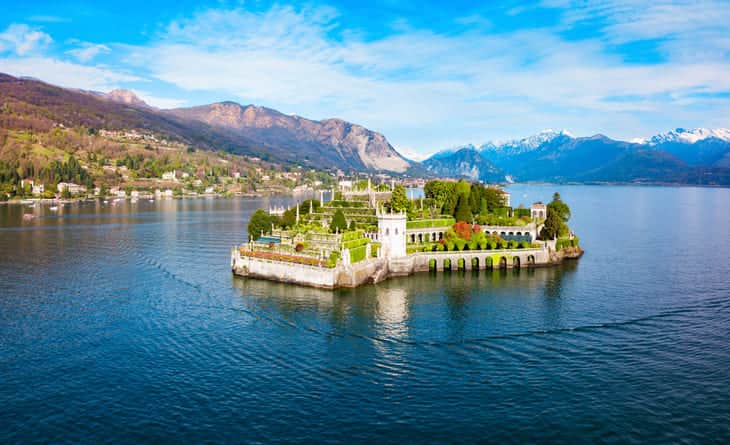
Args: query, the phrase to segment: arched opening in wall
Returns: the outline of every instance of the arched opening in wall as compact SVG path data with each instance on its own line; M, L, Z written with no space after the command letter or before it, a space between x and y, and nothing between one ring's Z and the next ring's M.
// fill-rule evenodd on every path
M527 258L527 264L531 266L534 266L535 264L535 259L534 255L529 255Z
M518 236L522 236L522 232L516 232L517 237Z
M502 256L500 259L500 269L506 269L507 267L508 262L506 257Z
M466 262L464 258L459 258L457 261L457 269L461 271L464 271L466 268Z
M451 271L451 260L449 259L444 259L443 262L443 267L444 271Z
M430 259L428 265L429 263L429 271L436 271L437 269L437 260L435 259Z
M516 255L513 259L513 267L516 268L520 268L520 258L517 256Z
M415 234L411 234L411 243L415 243L416 237L415 239Z
M501 236L503 237L507 235L506 234L505 232L501 232L500 235Z
M485 260L485 269L493 269L494 265L493 263L493 259L491 257L487 257Z
M542 219L544 218L544 213L541 209L541 211L539 211L539 218Z
M423 234L421 233L419 233L418 236L419 243L423 243Z
M514 236L514 232L509 232L509 236Z
M396 237L398 234L398 228L396 227L394 230L395 232Z
M439 240L442 240L443 238L444 233L443 232L439 232L438 237L439 235Z
M389 236L389 228L386 228L385 233L386 236Z
M479 258L475 257L471 259L472 270L478 270L480 265L479 260Z

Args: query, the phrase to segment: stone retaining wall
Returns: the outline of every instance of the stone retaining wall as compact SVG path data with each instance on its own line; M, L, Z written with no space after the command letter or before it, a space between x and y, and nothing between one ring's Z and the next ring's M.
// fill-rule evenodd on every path
M364 284L379 282L391 276L406 276L414 273L428 271L434 269L438 271L458 269L460 260L464 260L462 266L464 270L510 268L525 268L558 264L565 258L577 258L583 253L579 248L574 252L555 252L546 248L532 249L449 252L421 252L398 258L372 258L353 264L340 263L334 268L319 267L243 256L234 247L231 258L231 266L233 273L237 275L314 287L334 289L340 287L357 287Z

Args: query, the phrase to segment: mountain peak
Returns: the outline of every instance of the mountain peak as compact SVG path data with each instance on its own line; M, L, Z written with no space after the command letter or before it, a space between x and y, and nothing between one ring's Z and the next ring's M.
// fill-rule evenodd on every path
M115 89L104 95L105 98L112 101L134 106L141 107L149 107L149 105L142 100L133 92L129 90L123 89Z
M556 131L551 129L546 129L525 138L506 141L491 141L486 143L481 146L481 150L498 150L516 152L520 152L533 150L560 137L574 139L575 137L567 130Z
M651 146L666 143L676 143L693 144L699 141L713 138L728 142L730 142L730 130L722 128L715 129L701 128L688 129L680 128L655 135L649 138L643 138L633 139L632 142Z

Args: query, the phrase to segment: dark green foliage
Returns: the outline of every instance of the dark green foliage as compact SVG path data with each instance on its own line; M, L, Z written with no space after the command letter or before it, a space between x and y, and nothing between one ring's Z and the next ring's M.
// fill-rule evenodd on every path
M431 199L435 208L444 214L453 214L453 210L455 207L455 182L437 181L428 181L424 187L424 194L427 199ZM453 205L449 211L447 211L449 201L453 202Z
M407 197L405 187L401 185L396 185L393 190L391 197L390 206L393 212L405 212L409 210L411 204Z
M424 195L427 201L434 207L443 214L448 215L455 215L457 209L459 197L463 195L467 197L469 207L471 212L483 215L504 207L504 197L498 189L475 183L471 184L463 180L458 182L444 181L429 181L424 187ZM471 215L468 221L471 220Z
M299 214L302 215L306 214L309 215L309 207L312 207L312 209L315 213L319 211L319 209L322 205L320 204L319 199L305 199L299 206Z
M517 218L528 218L528 220L531 216L531 212L530 209L524 208L515 208L517 209L513 209L513 216Z
M254 241L260 238L262 233L270 233L272 220L270 216L267 212L262 209L257 209L252 215L248 225L248 234L253 237Z
M330 228L331 232L338 232L340 233L345 232L348 226L344 214L341 209L337 209L333 215L332 220L330 224Z
M296 224L296 206L285 211L282 215L280 219L280 223L283 228L293 228Z
M463 194L459 195L455 213L455 218L457 222L462 221L471 222L472 218L472 214L471 209L469 205L469 200L467 195Z
M543 240L551 240L557 238L562 229L564 223L558 214L552 211L548 207L547 216L544 225L540 233L540 238Z
M553 199L547 206L547 217L545 221L544 226L540 233L540 238L544 240L551 240L563 235L567 234L568 230L566 223L571 217L570 208L561 199L560 195L556 192L553 197Z
M52 161L46 166L40 169L36 175L29 171L25 176L28 177L35 177L41 182L47 184L56 184L60 182L69 182L83 185L89 188L93 188L94 184L92 176L79 164L75 157L71 156L67 162Z
M547 206L548 212L552 211L552 212L557 214L563 222L569 221L571 217L571 213L570 209L567 204L562 201L559 193L555 192L552 200Z

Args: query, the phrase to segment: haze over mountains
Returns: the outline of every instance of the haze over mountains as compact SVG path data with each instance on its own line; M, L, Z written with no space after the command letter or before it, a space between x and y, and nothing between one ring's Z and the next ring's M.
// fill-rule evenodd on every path
M340 119L313 120L263 107L224 102L187 108L163 110L150 107L130 91L116 90L106 93L66 89L37 80L0 74L0 129L48 131L58 125L113 130L141 130L205 150L222 150L287 165L351 171L458 177L489 182L520 181L565 182L628 182L730 185L730 129L677 129L648 138L630 141L614 140L599 134L589 137L576 137L566 131L547 130L523 139L463 146L437 153L422 163L408 160L398 153L382 134Z
M547 130L523 139L501 142L488 142L478 147L468 145L443 151L424 161L426 168L434 174L441 176L464 177L474 180L493 181L505 180L512 181L578 182L632 182L655 183L730 184L730 131L723 129L697 129L691 130L677 129L649 138L630 142L614 140L600 134L589 137L575 137L567 131Z

